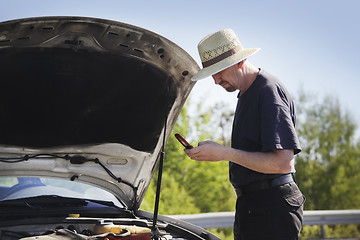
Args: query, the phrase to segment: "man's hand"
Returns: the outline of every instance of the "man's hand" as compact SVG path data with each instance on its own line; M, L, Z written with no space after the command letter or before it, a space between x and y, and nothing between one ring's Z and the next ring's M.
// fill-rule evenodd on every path
M184 150L191 159L198 161L207 161L211 162L220 161L229 161L241 165L254 171L270 174L278 174L287 173L291 172L294 168L294 153L292 149L275 149L271 151L265 152L249 152L224 146L214 142L210 141L199 142L198 147L194 147L193 149L186 149Z
M201 161L212 161L210 162L226 160L224 158L225 151L227 151L227 147L211 141L206 141L202 142L199 142L198 147L195 147L191 149L186 149L184 150L189 157L194 160Z

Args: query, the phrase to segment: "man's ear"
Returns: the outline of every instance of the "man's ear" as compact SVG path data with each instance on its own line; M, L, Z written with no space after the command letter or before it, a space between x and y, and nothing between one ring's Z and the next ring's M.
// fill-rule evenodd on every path
M242 68L243 65L246 60L245 58L243 61L242 59L242 61L238 63L238 69Z

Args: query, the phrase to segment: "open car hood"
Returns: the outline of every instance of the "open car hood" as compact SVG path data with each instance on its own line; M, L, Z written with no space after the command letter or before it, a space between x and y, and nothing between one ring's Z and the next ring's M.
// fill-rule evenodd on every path
M162 148L168 137L179 113L194 84L190 78L199 68L195 61L183 50L172 42L159 35L144 29L126 24L107 20L81 17L41 17L9 21L0 23L0 67L1 71L0 86L0 154L3 159L20 159L24 161L0 162L0 176L50 176L89 183L105 188L120 198L128 208L138 208L143 198L151 179ZM114 176L108 173L101 165L105 166Z

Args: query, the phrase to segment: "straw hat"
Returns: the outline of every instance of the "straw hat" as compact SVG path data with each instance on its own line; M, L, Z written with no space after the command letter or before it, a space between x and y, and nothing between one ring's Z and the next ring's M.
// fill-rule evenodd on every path
M198 49L200 57L202 62L203 68L196 74L192 78L193 82L210 76L223 70L245 59L260 50L260 48L244 48L238 39L236 35L233 30L229 29L226 29L210 34L201 40L198 45Z

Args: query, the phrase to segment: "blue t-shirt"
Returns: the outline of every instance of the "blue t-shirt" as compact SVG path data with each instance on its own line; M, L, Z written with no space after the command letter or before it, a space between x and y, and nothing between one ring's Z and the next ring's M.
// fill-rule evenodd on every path
M296 118L294 104L289 94L281 82L276 78L265 71L260 69L256 79L244 94L238 96L238 101L234 118L232 133L231 147L251 152L266 152L275 149L293 149L295 155L301 151L300 144L295 129L295 124ZM244 185L261 180L274 178L278 174L266 174L254 171L235 163L229 162L229 168L230 182L236 187Z

